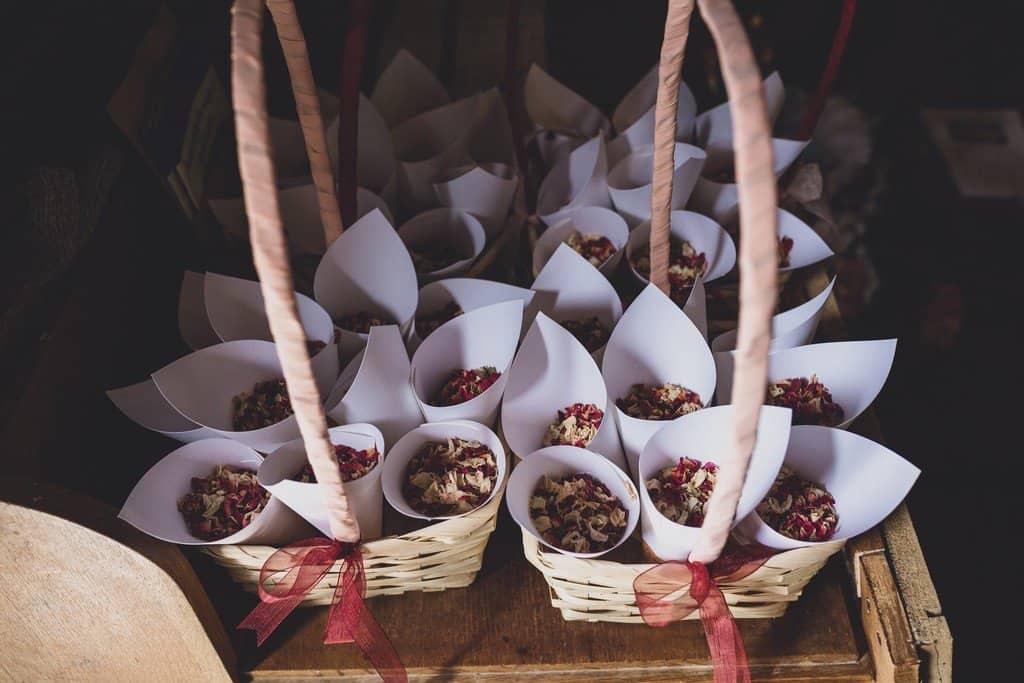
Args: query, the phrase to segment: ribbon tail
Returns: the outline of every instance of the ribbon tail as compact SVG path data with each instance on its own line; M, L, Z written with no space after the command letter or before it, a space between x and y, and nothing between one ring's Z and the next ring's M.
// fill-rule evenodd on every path
M741 634L722 592L715 582L711 579L706 598L701 603L699 612L704 628L712 660L714 683L750 683L749 666Z
M324 643L329 644L354 642L372 664L385 683L406 683L408 679L407 672L390 640L365 603L366 582L361 551L357 548L347 558L343 575L339 581L325 631Z
M261 601L238 626L239 629L250 629L256 632L257 645L261 646L274 631L301 602L304 596L302 594L279 600L265 602Z

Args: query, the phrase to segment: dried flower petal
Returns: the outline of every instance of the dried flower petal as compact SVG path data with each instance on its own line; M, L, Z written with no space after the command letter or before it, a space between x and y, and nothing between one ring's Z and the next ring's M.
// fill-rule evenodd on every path
M410 461L407 468L407 479L403 489L406 500L414 510L430 517L448 516L467 513L480 506L490 497L497 480L497 467L494 455L489 448L476 441L451 437L445 442L427 443Z
M376 448L372 446L361 451L345 445L334 445L334 452L339 466L342 482L348 482L356 480L366 475L376 466L379 460L379 454ZM305 483L316 483L317 481L311 465L307 462L296 476L291 479Z
M334 321L337 327L353 332L363 334L368 334L372 326L381 326L395 323L384 316L364 311L358 311L358 312L342 316Z
M757 508L757 512L764 522L782 535L801 541L827 541L837 532L838 518L834 497L822 486L801 477L788 468L783 467L768 493Z
M703 252L697 252L687 240L671 236L670 241L668 275L670 287L670 298L680 306L684 305L697 276L703 276L707 271L708 266L706 256ZM644 277L649 279L650 273L650 249L646 247L633 253L630 258L635 270Z
M456 370L441 388L432 405L444 407L461 404L481 394L498 380L502 374L492 366L483 366L478 368L467 370Z
M576 320L565 320L560 323L568 331L586 348L588 352L592 353L604 346L610 336L610 330L596 317L592 317Z
M579 553L591 553L604 551L617 545L627 527L628 513L617 496L612 494L606 485L587 473L576 473L560 479L554 479L544 476L538 483L531 497L529 505L531 519L537 531L547 543L567 551Z
M585 448L595 437L603 420L604 415L603 411L593 404L576 403L558 411L557 418L549 427L543 442L544 446L559 445L570 445Z
M413 261L416 272L422 274L432 273L443 269L466 257L460 255L458 251L445 241L432 240L427 243L413 247L409 245L408 250Z
M233 418L233 431L248 431L263 428L277 423L293 414L284 379L278 379L257 383L251 391L241 393L232 398Z
M183 516L189 531L192 535L205 541L218 540L237 532L254 521L270 499L270 493L258 484L255 471L224 465L218 465L211 476L204 478L194 476L191 480L191 491L178 500L178 509Z
M424 339L444 323L463 314L461 307L454 301L450 301L441 308L416 319L416 331L421 340Z
M685 387L677 384L666 383L657 385L633 384L627 396L617 399L616 405L628 415L635 418L650 420L670 420L700 410L703 406L699 395Z
M666 468L660 471L657 476L647 481L645 486L656 509L669 520L690 527L701 527L705 518L706 506L714 489L718 471L718 466L711 462L703 462L682 456L675 467Z
M843 422L844 412L843 407L833 401L831 393L818 379L816 375L812 375L810 379L804 378L791 378L777 381L768 385L767 404L791 408L793 412L792 425L812 425L835 426Z
M778 243L778 268L787 268L791 265L790 258L790 254L794 245L794 241L791 237L785 236L780 236Z
M583 234L573 229L564 242L594 266L598 267L615 253L616 249L610 239L598 233L589 233Z

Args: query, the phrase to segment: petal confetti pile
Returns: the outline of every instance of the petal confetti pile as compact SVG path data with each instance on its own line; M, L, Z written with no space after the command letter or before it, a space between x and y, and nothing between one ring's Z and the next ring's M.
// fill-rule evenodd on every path
M536 530L547 543L567 551L579 553L591 553L604 551L617 545L627 526L628 513L619 499L611 493L606 485L587 473L576 473L561 479L542 478L535 489L530 500L530 515Z
M338 327L349 331L364 334L368 334L371 327L393 324L393 322L381 316L365 311L360 311L355 313L343 316L337 319L335 323Z
M564 242L594 266L598 267L614 254L616 250L612 242L606 237L597 233L589 233L583 234L573 229Z
M254 521L269 501L270 493L258 484L255 471L235 468L227 465L218 465L210 477L193 477L191 481L191 492L179 499L178 506L192 535L205 541L218 540L237 532Z
M657 385L634 384L628 394L624 397L617 399L616 404L621 410L631 417L648 420L670 420L697 411L703 407L700 395L678 384L665 383Z
M657 476L647 481L645 486L656 509L669 520L690 527L699 527L703 524L706 512L706 506L712 494L718 473L718 466L711 462L703 462L682 456L676 466L663 469Z
M454 301L450 301L441 308L417 318L416 323L416 330L420 339L424 339L444 323L463 314L461 307Z
M454 406L465 402L483 393L502 376L493 366L483 366L478 368L466 370L456 370L441 388L432 405L437 406Z
M689 241L675 237L671 237L670 242L668 275L670 286L670 296L678 305L683 305L689 294L689 290L693 285L696 277L704 275L707 271L708 265L705 253L696 251ZM631 254L633 266L637 272L647 279L650 275L650 259L649 248L645 248Z
M771 383L768 388L768 405L787 407L793 411L792 425L812 425L835 426L843 422L844 412L843 407L834 402L830 391L819 380L815 374L808 378L790 378Z
M358 450L342 444L336 444L334 448L335 456L339 465L342 482L354 481L366 475L376 466L379 460L379 454L376 448L372 446L368 449ZM311 465L307 462L302 469L293 479L305 483L316 483L317 481Z
M593 404L576 403L558 411L557 418L549 427L544 439L543 445L547 446L558 445L569 445L584 448L590 443L597 434L603 420L604 414L602 410Z
M568 331L586 348L588 352L592 353L604 346L610 336L610 330L595 316L578 320L565 320L560 323Z
M467 513L478 507L488 499L494 488L497 478L497 469L494 453L480 442L452 437L445 442L427 443L410 461L407 468L407 479L403 490L407 501L413 509L430 517L447 516Z
M801 541L826 541L834 536L839 522L834 497L822 486L801 477L788 468L783 467L767 495L757 507L757 512L766 524L784 536Z
M277 423L293 414L284 379L278 379L257 383L251 391L243 392L232 398L233 418L232 423L234 431L248 431L263 428Z

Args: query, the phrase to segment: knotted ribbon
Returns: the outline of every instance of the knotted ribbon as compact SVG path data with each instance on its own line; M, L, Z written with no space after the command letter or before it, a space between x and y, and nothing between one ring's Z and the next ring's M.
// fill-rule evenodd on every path
M320 537L299 540L278 550L268 558L261 569L258 590L261 601L237 628L256 630L257 644L261 645L322 579L338 560L344 560L344 567L335 590L325 630L324 644L354 642L374 666L386 683L407 682L406 671L389 639L365 604L366 580L360 543L347 543ZM283 573L283 577L268 585L268 580Z
M752 573L778 551L756 545L731 548L711 565L695 562L668 561L659 564L636 577L634 587L636 602L644 622L650 626L662 627L683 619L698 609L709 647L715 683L750 683L749 668L741 634L718 584L738 581Z

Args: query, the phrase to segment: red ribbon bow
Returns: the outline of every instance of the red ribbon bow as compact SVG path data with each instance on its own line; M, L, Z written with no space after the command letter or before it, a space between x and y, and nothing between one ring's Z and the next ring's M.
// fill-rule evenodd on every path
M345 543L321 537L299 540L277 551L267 559L261 570L258 590L261 601L237 628L256 630L257 644L261 645L322 579L339 559L345 560L344 569L336 587L325 631L324 644L355 642L385 681L398 683L408 681L405 669L386 634L365 605L366 581L360 543ZM284 577L267 587L267 580L283 573Z
M733 582L748 576L778 551L760 546L750 545L731 549L709 566L699 562L670 561L659 564L636 577L633 584L637 604L644 622L650 626L662 627L685 618L698 609L711 655L715 683L750 683L749 667L741 635L717 582Z

